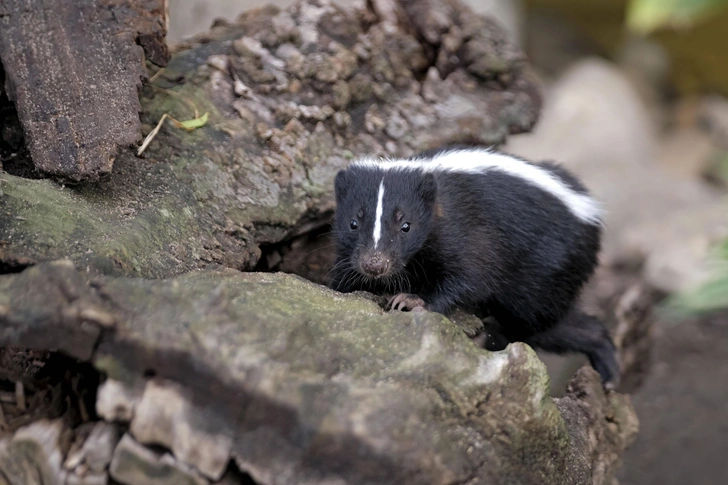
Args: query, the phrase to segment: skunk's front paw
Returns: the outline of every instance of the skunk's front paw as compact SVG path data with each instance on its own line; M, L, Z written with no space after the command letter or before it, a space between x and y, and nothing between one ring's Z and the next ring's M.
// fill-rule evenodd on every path
M426 305L424 301L419 297L417 295L405 293L401 293L391 297L388 303L388 307L390 310L409 311L419 311L424 310Z

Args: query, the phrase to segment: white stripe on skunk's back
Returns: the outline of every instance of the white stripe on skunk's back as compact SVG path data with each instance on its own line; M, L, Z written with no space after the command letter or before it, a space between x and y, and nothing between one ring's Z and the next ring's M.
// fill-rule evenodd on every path
M600 224L602 215L600 206L593 198L586 194L578 193L572 189L557 176L545 169L510 156L484 149L460 149L441 153L430 159L396 160L377 160L367 159L354 162L353 166L379 168L385 170L419 169L425 171L446 171L466 173L482 173L488 170L497 170L522 179L527 182L550 193L561 200L574 215L586 223L595 224Z

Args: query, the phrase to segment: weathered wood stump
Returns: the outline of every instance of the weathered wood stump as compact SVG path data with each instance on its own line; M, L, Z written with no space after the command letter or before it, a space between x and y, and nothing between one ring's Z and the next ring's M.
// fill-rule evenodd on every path
M135 144L141 137L138 92L144 72L144 54L152 61L164 66L168 56L165 42L166 22L163 0L5 0L0 5L0 57L6 73L7 95L15 104L35 168L41 172L74 181L95 180L111 171L118 148Z

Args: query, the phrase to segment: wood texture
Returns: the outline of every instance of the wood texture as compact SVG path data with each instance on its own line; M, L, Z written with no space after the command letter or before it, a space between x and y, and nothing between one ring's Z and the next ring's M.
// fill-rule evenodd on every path
M15 104L36 171L74 181L95 180L101 175L110 172L117 148L135 143L141 138L138 90L144 70L145 49L152 61L163 64L168 55L163 42L165 30L163 0L3 0L0 4L0 56L5 70L7 95Z

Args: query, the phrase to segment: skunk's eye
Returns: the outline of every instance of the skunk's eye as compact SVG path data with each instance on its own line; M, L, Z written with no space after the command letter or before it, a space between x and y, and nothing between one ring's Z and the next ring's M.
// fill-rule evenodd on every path
M358 223L356 220L351 220L350 223L350 227L353 231L354 230L358 229L359 224Z
M405 232L409 232L410 228L410 223L406 222L404 223L403 223L401 227L401 231L407 233Z

